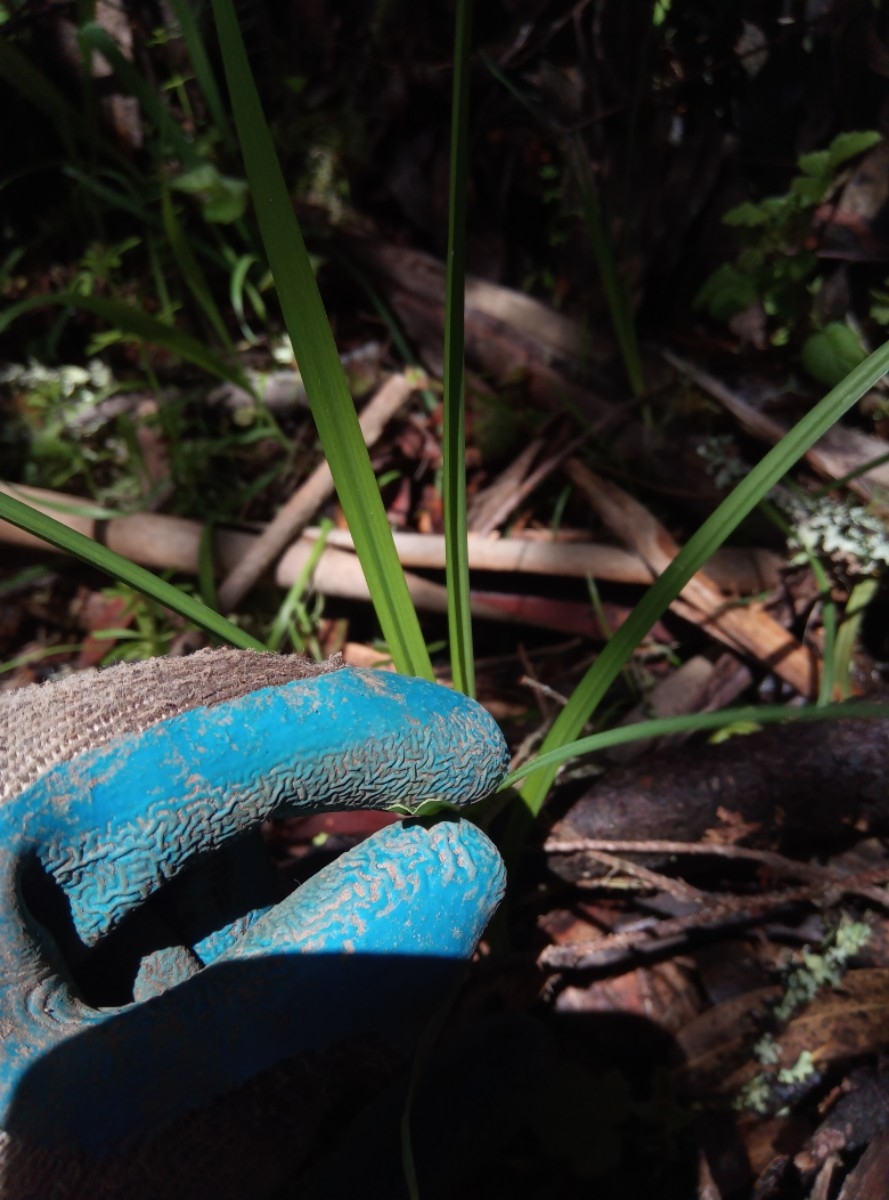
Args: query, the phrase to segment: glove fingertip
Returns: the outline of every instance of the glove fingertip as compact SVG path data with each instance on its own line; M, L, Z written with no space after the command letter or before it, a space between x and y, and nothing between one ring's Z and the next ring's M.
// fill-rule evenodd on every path
M260 919L241 940L234 954L239 958L271 953L329 953L415 955L461 959L470 957L504 894L506 877L502 858L490 839L476 826L465 820L443 819L429 826L406 821L383 829L305 883L267 919Z

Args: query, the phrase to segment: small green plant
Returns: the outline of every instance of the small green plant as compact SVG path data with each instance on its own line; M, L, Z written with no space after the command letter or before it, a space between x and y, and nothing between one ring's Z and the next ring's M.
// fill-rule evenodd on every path
M94 294L114 294L125 254L141 245L138 237L129 237L117 243L109 245L98 242L91 243L82 254L77 272L71 284L72 293L89 297Z
M740 204L725 214L723 221L737 230L740 249L734 263L724 263L704 282L694 304L718 321L727 321L758 304L772 345L801 344L801 359L806 370L819 382L832 387L867 356L856 331L843 322L831 322L814 331L813 297L821 285L818 262L812 243L812 222L816 209L826 200L843 166L879 142L880 133L863 131L839 134L826 149L803 155L798 160L798 171L785 194Z
M81 246L78 268L64 295L64 310L55 330L78 308L110 321L115 328L97 335L104 344L129 338L134 332L125 315L130 307L158 313L156 345L173 348L163 332L189 321L204 342L231 353L231 339L213 294L227 290L242 327L247 327L245 301L264 325L268 316L260 292L247 273L256 265L259 278L268 278L254 228L246 218L249 197L247 183L226 169L226 160L236 154L229 121L195 16L182 0L172 0L167 27L156 32L132 61L103 27L91 18L93 5L84 7L76 37L80 53L79 100L72 100L38 63L40 55L26 23L0 46L0 79L51 120L59 141L59 154L38 169L53 172L51 191L70 194L69 243ZM97 123L98 98L91 64L100 56L113 73L117 89L138 101L138 129L145 142L140 154L127 154ZM32 171L12 163L0 186L15 191ZM123 216L134 233L116 243L104 237L104 230ZM182 57L166 43L180 42L191 61L191 71L184 75L172 65ZM125 290L118 287L124 255L130 283ZM31 247L23 246L21 258L26 265ZM22 240L10 226L5 237ZM107 300L105 308L96 308L95 300ZM111 302L121 304L121 316Z
M263 242L263 253L271 266L318 430L393 661L405 673L432 676L429 656L404 579L342 367L276 153L252 79L232 0L214 0L213 6L231 98ZM717 727L730 721L809 720L846 714L841 705L798 709L779 706L650 721L576 741L654 623L693 575L803 454L889 369L889 344L858 365L741 480L642 599L630 619L617 630L560 713L536 758L504 782L523 786L505 831L497 831L504 854L513 860L543 804L559 766L571 758L636 739ZM464 146L453 146L448 279L448 404L445 418L449 484L447 491L451 651L455 677L467 691L472 687L472 649L468 618L468 580L465 568L465 494L460 468L464 458L462 343L463 208L460 194L465 183L465 74L469 53L468 2L460 2L453 123ZM266 645L220 617L211 606L50 521L10 497L0 494L0 515L106 571L232 644L263 650ZM269 642L299 631L300 582L274 622ZM231 367L179 333L177 345L208 372L222 374ZM160 327L135 309L127 315L127 329L145 341L158 341ZM193 264L167 210L167 233L188 276ZM207 320L213 320L200 277L192 272L189 285ZM112 312L94 297L83 297L83 307L98 314ZM877 705L860 705L858 715L886 715ZM587 219L594 226L598 210L590 193ZM166 635L149 624L148 638ZM68 304L68 295L51 299L51 303ZM28 308L48 301L38 297Z
M107 365L98 359L92 359L84 366L68 364L50 368L33 360L26 364L12 363L0 368L0 397L19 398L15 405L28 442L21 483L63 489L73 477L82 477L87 481L94 498L98 498L94 480L95 471L113 458L115 449L108 442L97 448L89 442L89 434L94 431L99 405L115 390L115 381Z
M136 661L161 656L168 653L172 642L186 630L195 626L180 619L176 620L167 609L126 585L120 584L102 591L108 601L121 600L125 603L121 615L129 623L113 627L107 627L93 632L93 639L113 643L102 659L103 665L125 661ZM186 594L193 594L193 588L185 588Z
M85 365L65 364L52 368L33 361L0 365L0 410L11 414L0 423L0 446L17 442L28 449L6 473L17 482L38 487L85 492L100 506L118 511L144 507L159 488L172 484L171 510L175 512L207 513L217 520L238 518L256 493L293 468L289 445L262 402L230 411L186 392L169 394L140 408L133 391L159 392L149 371L144 379L118 380L103 359L93 357ZM236 489L231 488L232 465L256 456L256 446L270 445L277 452L272 463L254 480L245 481ZM164 445L165 479L156 480L145 460L145 441Z

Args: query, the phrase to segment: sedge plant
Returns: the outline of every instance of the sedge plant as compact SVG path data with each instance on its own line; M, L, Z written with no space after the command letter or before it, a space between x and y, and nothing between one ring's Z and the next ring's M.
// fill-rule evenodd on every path
M393 662L401 672L432 678L430 658L408 590L321 297L249 67L232 0L212 0L234 121L263 245L319 435ZM500 846L509 862L520 851L562 764L573 758L627 742L683 732L717 730L733 724L833 718L848 711L822 691L820 704L789 710L781 706L755 707L647 721L582 737L583 731L643 638L694 574L804 453L889 370L889 342L858 365L777 444L718 507L639 602L629 620L613 635L553 724L537 755L509 776L502 787L518 789ZM450 647L454 683L470 694L474 689L466 521L462 298L465 272L465 201L467 170L470 21L469 0L458 0L453 99L445 346L444 466ZM75 533L9 495L0 492L0 516L87 561L233 645L256 649L266 648L201 601ZM113 313L101 298L87 297L83 307L120 324L132 337L164 343L214 376L239 374L226 357L206 350L196 340L141 315ZM216 327L214 307L166 206L167 237L178 248L181 265L210 325ZM403 1148L410 1195L419 1195L407 1128L410 1112L406 1109ZM269 637L271 645L281 644L299 588L293 591ZM65 303L65 297L25 301L0 316L0 331L14 318L44 302ZM856 704L859 716L886 716L885 705ZM212 602L212 571L202 571L202 594ZM76 137L73 118L65 136Z
M243 48L231 0L213 0L234 113L268 260L277 284L287 325L303 370L309 400L386 638L386 613L403 619L403 579L375 483L355 497L349 463L365 461L354 409L340 380L341 368L293 208L289 201ZM580 683L542 745L540 754L507 783L524 782L507 837L508 849L518 848L543 804L560 763L591 748L577 738L636 647L694 574L803 454L889 370L888 343L862 362L777 444L720 505L646 594ZM452 542L465 543L465 492L457 463L464 462L462 383L462 282L465 269L465 190L470 19L467 4L457 5L449 213L446 384L452 391L445 412L446 479L451 480L445 500L450 572L448 582L452 665L458 685L471 688L471 633L468 620L468 574L464 550ZM739 715L726 711L713 723L709 715L677 719L685 730L732 723ZM620 741L653 735L650 721L621 732ZM389 641L395 663L402 670L409 669L405 646ZM807 712L808 719L836 715L836 706L824 705ZM414 663L429 659L419 633ZM352 526L351 514L361 508L362 526ZM778 712L761 715L763 721L778 719ZM416 616L409 622L413 638Z
M408 591L329 324L251 73L231 0L214 0L213 5L234 120L264 248L305 384L310 406L390 653L398 670L431 679L431 662ZM714 730L737 722L828 719L844 711L823 691L818 705L792 711L778 707L743 709L650 721L582 737L583 731L638 645L693 575L810 447L889 370L889 342L862 361L763 457L689 540L683 550L643 596L629 619L612 637L559 714L536 756L506 779L504 786L519 787L502 848L510 859L519 851L542 807L561 764L611 745L693 730ZM469 619L465 502L462 320L469 48L469 4L458 3L449 218L445 433L450 649L455 683L470 693L473 688L473 654ZM0 492L0 516L100 568L233 645L260 649L263 645L199 600ZM124 327L132 336L150 341L169 338L170 349L214 375L231 376L237 369L187 336L131 312ZM39 304L64 303L65 297L42 297L17 304L0 315L0 329ZM101 298L85 297L84 308L112 320L121 318ZM884 706L858 704L856 714L885 715Z

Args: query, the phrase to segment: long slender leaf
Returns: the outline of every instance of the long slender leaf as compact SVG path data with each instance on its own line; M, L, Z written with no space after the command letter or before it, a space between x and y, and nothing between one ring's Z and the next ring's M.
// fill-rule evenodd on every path
M444 354L443 451L443 497L445 530L447 601L451 664L455 686L472 697L476 693L470 603L466 504L464 323L466 240L466 203L468 167L469 70L472 0L457 0L451 127L448 247L447 251Z
M384 636L399 670L431 679L432 668L397 553L326 314L254 84L231 0L213 0L213 8L235 120L261 234L318 432L367 582Z
M195 14L195 6L188 0L169 0L190 58L196 79L205 99L214 128L229 149L234 148L227 110L220 93Z
M148 82L121 52L119 46L109 34L97 24L87 23L80 28L79 35L81 43L91 51L100 53L108 62L117 78L126 90L138 100L143 112L154 125L163 146L177 157L183 165L190 167L196 166L199 160L196 148L170 113Z
M889 341L856 368L781 439L710 516L640 600L627 622L620 628L591 667L556 720L542 746L541 755L560 748L576 738L639 643L692 576L792 466L889 368ZM507 838L509 853L515 853L522 844L534 817L538 814L555 775L555 766L538 770L521 791L523 806L514 808Z
M246 649L266 650L263 644L191 596L187 595L171 584L67 526L4 493L0 493L0 517L123 582L234 646Z
M250 391L251 385L248 378L240 368L208 349L195 339L147 315L138 309L103 297L85 296L74 293L65 293L30 297L0 312L0 333L6 330L19 316L45 306L64 306L88 312L107 321L118 330L143 342L163 347L216 377L236 383Z
M839 627L834 644L836 687L838 696L844 700L852 695L852 671L854 650L867 608L877 593L880 586L879 579L866 577L859 580L853 587L847 603L842 622Z
M165 233L186 283L192 294L223 347L231 352L232 345L228 332L203 271L198 262L184 233L173 206L169 188L164 184L162 188L162 214Z
M578 134L570 134L567 138L568 159L572 166L591 248L596 261L613 328L627 376L634 395L638 397L644 394L645 386L632 306L626 285L620 274L615 259L610 230L604 216L586 150Z
M604 294L624 367L634 395L641 396L645 388L633 310L627 288L616 266L610 231L605 220L587 155L582 141L576 132L569 132L538 104L532 102L486 54L479 57L490 73L528 113L560 143L577 186L582 214L586 223L590 246L599 269Z
M67 164L62 169L62 174L74 181L78 187L94 195L104 203L109 211L119 210L128 212L139 220L149 226L160 227L155 215L148 210L144 203L144 195L138 198L122 190L118 190L102 182L102 175L90 170Z
M791 708L785 705L761 706L748 706L716 712L698 713L648 720L603 731L538 755L509 774L500 785L501 792L537 772L552 770L573 759L635 741L671 736L687 733L719 730L734 725L760 725L854 718L889 718L889 703L856 702L806 706L802 708Z

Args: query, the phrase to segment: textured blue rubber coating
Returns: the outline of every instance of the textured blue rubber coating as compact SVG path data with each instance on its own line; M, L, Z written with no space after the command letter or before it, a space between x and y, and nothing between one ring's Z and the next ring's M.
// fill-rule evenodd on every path
M134 737L123 737L50 771L0 812L0 1128L96 1151L204 1103L284 1057L386 1023L396 1027L405 1002L428 1003L440 989L448 965L471 955L504 890L503 862L486 836L466 821L444 820L428 828L411 822L385 829L317 875L284 902L243 920L235 935L219 940L212 962L188 978L179 958L167 978L176 985L146 1001L112 1009L89 1008L77 995L60 951L30 914L22 898L22 874L34 868L64 902L73 936L84 955L165 883L212 851L239 845L247 831L269 816L326 809L412 805L435 795L459 806L493 791L506 770L506 746L494 721L479 705L440 686L392 675L346 669L183 714Z

